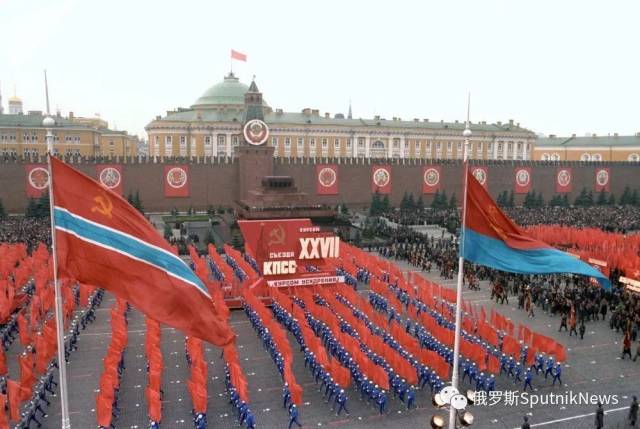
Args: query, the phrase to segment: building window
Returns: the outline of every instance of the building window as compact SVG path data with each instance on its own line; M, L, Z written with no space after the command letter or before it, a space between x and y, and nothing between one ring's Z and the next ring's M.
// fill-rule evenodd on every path
M236 135L231 136L232 146L236 147L237 146L239 145L239 137Z
M531 148L531 144L530 143L526 143L526 151L529 152Z
M302 153L304 149L304 138L302 137L298 137L297 142L297 147L298 153Z
M110 147L113 147L114 146L114 142L113 140L109 140L108 144L109 144Z
M376 140L371 144L370 151L370 157L377 158L382 158L386 157L386 153L385 146L384 142L380 140Z
M476 149L478 153L482 153L483 149L483 142L478 142L476 148Z
M334 141L334 149L338 149L339 151L340 145L340 139L336 138Z
M348 138L347 141L347 148L352 148L352 146L353 138Z
M179 139L179 152L180 156L186 156L187 154L187 137L185 136L180 136Z
M286 148L290 148L291 144L291 139L289 137L285 137L284 143L285 147Z
M487 150L488 154L492 154L493 150L493 143L491 142L490 141L487 145Z
M547 153L543 153L541 157L541 160L546 161L548 161L550 159L550 155Z
M591 159L591 158L590 154L586 153L585 153L581 155L580 160L583 161L590 161Z
M447 142L447 150L448 152L452 151L452 142Z
M419 140L416 140L414 144L415 145L414 150L415 152L419 152L420 148L420 144ZM429 140L426 145L426 149L428 153L429 152L431 151L431 143Z
M637 153L633 153L628 156L628 161L632 162L636 162L640 161L640 155L636 154Z
M322 147L324 149L326 149L328 146L328 140L325 138L324 137L321 141Z
M205 136L204 139L204 155L207 156L211 156L213 155L212 150L212 140L211 136Z
M558 153L553 153L551 156L551 160L554 161L559 161L560 159L560 157Z
M394 138L393 141L393 148L395 149L399 149L400 145L400 139L398 138Z
M598 162L602 161L602 157L601 154L597 153L592 155L592 161L594 161Z
M361 137L359 137L358 140L358 148L364 148L365 144L365 138Z
M278 143L278 138L274 136L275 137L272 137L271 141L271 145L275 147L277 147Z
M404 143L404 147L405 151L409 151L410 143L409 141L405 141Z
M165 136L165 156L170 156L173 154L172 141L172 136Z
M310 141L310 147L311 149L315 149L316 145L316 143L315 138L311 138Z

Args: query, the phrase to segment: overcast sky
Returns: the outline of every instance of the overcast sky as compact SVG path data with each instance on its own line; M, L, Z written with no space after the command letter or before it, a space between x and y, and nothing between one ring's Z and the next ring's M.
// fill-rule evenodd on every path
M394 1L183 1L0 0L0 79L4 108L15 84L26 110L45 110L42 70L48 68L52 108L86 117L98 113L112 125L142 135L146 124L157 115L179 106L189 107L207 88L221 80L230 69L229 52L232 48L248 54L248 63L234 63L234 70L246 84L254 73L269 105L293 112L309 106L323 112L346 113L351 98L355 117L416 118L451 121L465 117L467 91L472 93L471 121L506 121L511 118L537 133L569 135L589 132L630 134L640 131L640 42L640 2L544 0Z

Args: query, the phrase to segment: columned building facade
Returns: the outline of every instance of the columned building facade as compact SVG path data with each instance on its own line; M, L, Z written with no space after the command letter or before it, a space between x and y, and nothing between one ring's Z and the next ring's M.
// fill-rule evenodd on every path
M404 158L425 159L461 159L463 155L463 139L464 122L435 122L424 119L403 120L399 118L386 119L378 117L371 119L354 118L350 115L321 113L317 109L306 108L299 112L286 112L281 109L272 109L264 100L262 104L265 121L270 129L269 145L274 146L274 157ZM223 81L210 88L189 108L180 108L157 117L146 126L149 139L149 156L205 156L232 157L241 141L241 129L243 114L245 110L244 96L249 88L230 72ZM481 159L529 160L532 156L536 135L513 121L490 124L484 122L471 124L473 136L470 142L470 158Z

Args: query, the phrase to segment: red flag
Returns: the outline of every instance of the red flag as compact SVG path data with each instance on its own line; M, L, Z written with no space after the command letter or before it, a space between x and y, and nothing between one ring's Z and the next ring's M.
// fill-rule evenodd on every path
M112 416L112 408L113 406L112 399L107 396L101 391L96 397L96 405L97 423L99 426L107 428L111 426Z
M21 391L20 383L19 385L15 380L7 379L7 389L9 405L10 417L12 421L19 421L20 417Z
M488 363L488 371L493 374L498 374L500 371L500 364L498 359L494 356L490 354L489 356Z
M189 179L188 174L189 170L188 165L173 165L164 167L164 193L165 197L189 197Z
M610 192L610 172L609 168L597 168L595 174L595 192L602 192L600 191Z
M243 53L241 53L232 49L231 50L231 58L236 60L246 62L247 60L247 55Z
M565 348L562 344L556 343L555 346L554 353L556 356L556 360L559 362L566 362L566 352Z
M6 412L7 396L4 394L0 394L0 429L8 429L9 427L9 421Z
M338 169L337 165L316 165L316 193L319 195L338 195Z
M119 195L123 195L122 165L117 164L102 164L96 166L96 173L97 181L103 186Z
M161 406L160 395L159 391L150 388L146 388L146 393L148 405L148 413L149 417L152 421L159 422L161 421Z
M372 168L372 177L371 181L372 193L387 194L391 194L391 166L373 165Z
M59 274L85 283L98 285L129 302L149 317L185 332L189 336L203 339L220 346L234 341L234 334L225 321L216 316L211 297L205 286L184 262L172 252L169 245L143 216L120 196L105 189L94 180L66 165L53 157L51 163L54 178L55 218Z
M440 189L441 177L441 166L435 166L429 165L423 167L422 175L423 181L423 185L422 189L423 194L433 194Z
M3 348L0 348L0 376L5 376L9 373L8 372L5 353Z
M514 179L514 185L515 187L514 192L517 194L525 194L531 191L531 167L518 167L513 171L515 172Z
M49 176L47 166L42 164L25 164L26 186L26 194L28 198L39 198L42 194L42 193L47 191L49 182Z
M556 176L556 193L568 193L572 191L572 169L569 167L562 167L557 169Z

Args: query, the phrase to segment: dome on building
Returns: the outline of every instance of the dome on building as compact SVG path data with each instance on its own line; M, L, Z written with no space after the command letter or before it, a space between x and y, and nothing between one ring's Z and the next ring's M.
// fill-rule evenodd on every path
M244 95L249 90L249 86L243 83L231 72L225 77L223 81L212 86L192 105L192 108L217 108L229 106L234 107L240 107L244 106ZM266 103L262 103L266 106Z

